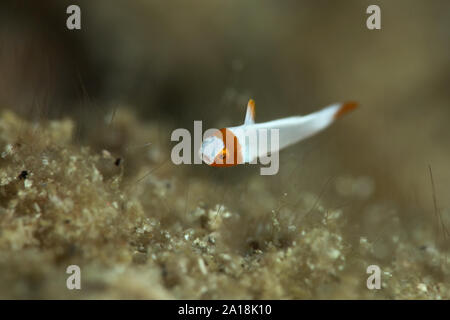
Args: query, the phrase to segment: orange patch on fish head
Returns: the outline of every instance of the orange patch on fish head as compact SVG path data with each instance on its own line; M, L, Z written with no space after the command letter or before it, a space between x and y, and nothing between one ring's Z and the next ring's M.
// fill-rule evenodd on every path
M225 128L218 130L218 132L214 135L223 140L224 148L216 156L211 166L220 167L228 167L237 165L243 163L243 160L241 146L237 138L232 131Z

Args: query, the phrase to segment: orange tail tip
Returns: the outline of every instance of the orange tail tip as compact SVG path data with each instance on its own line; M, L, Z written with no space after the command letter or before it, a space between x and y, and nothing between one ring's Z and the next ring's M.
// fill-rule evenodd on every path
M334 116L335 120L336 119L353 110L357 108L358 107L358 103L356 102L346 102L341 106Z

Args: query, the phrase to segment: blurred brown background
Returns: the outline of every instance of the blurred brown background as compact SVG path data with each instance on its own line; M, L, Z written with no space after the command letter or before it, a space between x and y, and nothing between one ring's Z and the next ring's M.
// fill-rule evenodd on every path
M298 192L291 187L297 181L319 194L328 178L338 176L369 177L375 186L374 197L398 207L403 222L436 229L428 165L432 166L438 204L445 219L450 219L450 152L450 130L447 123L450 118L450 1L162 1L97 1L2 1L0 5L0 107L14 110L32 119L74 117L80 122L77 133L81 143L86 138L85 131L103 121L110 109L124 105L134 109L144 119L163 122L172 127L192 128L194 120L204 120L204 128L235 125L243 121L246 100L251 97L257 101L257 122L312 112L331 103L349 100L360 101L361 108L320 135L281 153L280 175L266 180L278 192ZM66 27L66 7L75 2L82 10L82 31L69 31ZM374 3L381 7L382 30L374 31L366 29L366 7ZM240 184L240 178L258 174L255 168L237 168L226 182ZM197 166L188 174L201 175L211 169ZM164 144L171 132L163 132ZM362 210L354 210L355 222Z

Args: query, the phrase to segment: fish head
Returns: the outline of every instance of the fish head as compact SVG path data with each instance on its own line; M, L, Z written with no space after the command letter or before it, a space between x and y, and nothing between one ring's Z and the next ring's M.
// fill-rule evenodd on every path
M232 132L225 128L218 130L212 135L203 140L202 146L199 151L199 157L207 164L211 166L220 167L227 167L236 165L242 162L242 158L240 155L239 144L236 138Z

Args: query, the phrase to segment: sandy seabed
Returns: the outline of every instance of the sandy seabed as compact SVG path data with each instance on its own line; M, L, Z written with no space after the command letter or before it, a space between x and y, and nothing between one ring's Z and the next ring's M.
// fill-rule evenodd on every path
M189 176L173 164L164 162L171 149L156 144L144 148L132 148L158 139L158 131L153 123L142 123L126 110L119 110L112 124L92 129L92 145L82 145L73 138L75 123L69 119L36 123L26 121L9 111L3 111L0 121L0 298L139 299L340 299L450 299L450 258L446 252L433 245L418 246L403 235L399 221L393 218L383 241L363 237L352 237L347 206L337 207L328 205L326 198L312 192L295 193L295 205L283 200L257 178L250 178L244 188L258 194L259 202L243 201L237 196L233 210L222 201L225 197L202 197L217 188L217 180ZM369 178L361 180L340 177L335 184L341 195L356 189L361 197L369 197L374 187ZM81 269L81 290L68 290L66 286L66 267L77 264ZM381 272L381 290L369 290L366 285L368 265L379 265ZM373 204L368 219L394 209L382 204ZM99 145L110 146L102 150Z

